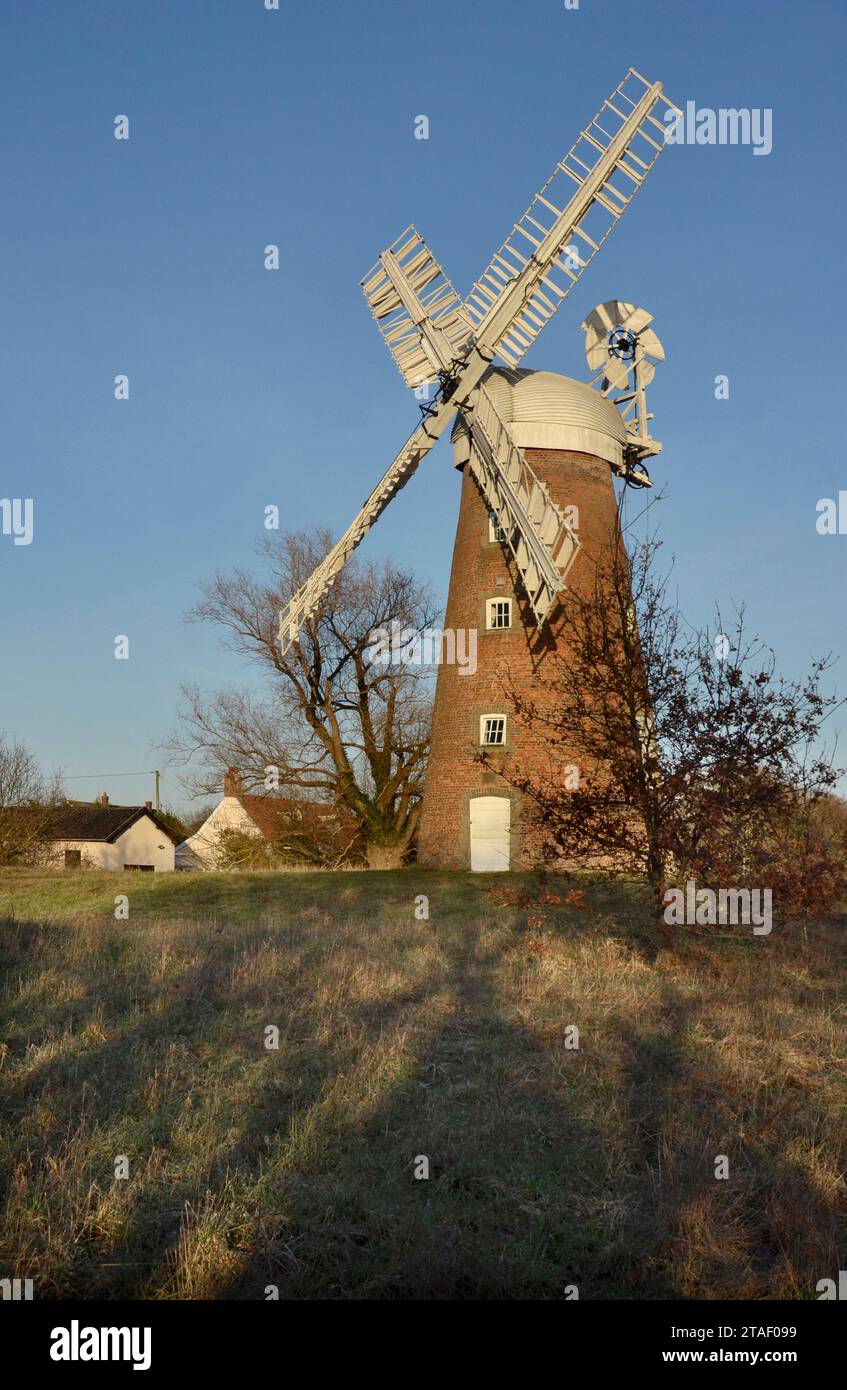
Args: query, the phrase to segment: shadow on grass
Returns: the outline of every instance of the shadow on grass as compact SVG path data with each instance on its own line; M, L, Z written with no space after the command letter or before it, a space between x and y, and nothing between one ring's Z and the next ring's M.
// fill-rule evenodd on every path
M438 1025L423 1028L407 1044L415 1060L412 1072L388 1087L364 1123L352 1122L306 1161L276 1177L272 1157L263 1196L278 1211L274 1229L251 1243L237 1276L219 1290L219 1297L261 1298L268 1283L277 1286L280 1298L442 1298L563 1297L566 1286L580 1282L603 1238L598 1225L581 1217L578 1195L604 1168L601 1138L586 1129L548 1080L549 1062L535 1035L499 1007L496 977L509 936L487 951L480 948L478 929L439 935L448 961L448 976L436 987L449 993L450 1007ZM415 1168L424 1158L430 1176L416 1179Z
M829 1269L838 1269L838 1248L845 1238L844 1217L787 1151L802 1134L793 1134L784 1114L793 1098L773 1102L754 1087L743 1086L730 1062L722 1066L718 1050L692 1046L690 1031L697 1018L700 1003L668 980L663 985L657 1025L647 1029L625 1024L621 1030L630 1060L624 1084L631 1118L632 1177L627 1198L632 1212L623 1273L634 1297L761 1299L812 1297L816 1282Z
M111 1186L110 1147L123 1126L138 1125L133 1164L155 1148L160 1167L128 1194L119 1243L90 1235L46 1276L63 1296L261 1298L271 1283L283 1298L561 1298L575 1284L583 1298L761 1297L802 1295L795 1276L821 1278L835 1268L836 1213L785 1151L791 1133L758 1134L755 1097L739 1096L731 1068L689 1043L696 1002L665 979L657 1019L618 1021L626 1176L611 1162L608 1133L585 1100L591 1057L549 1047L504 997L503 956L526 932L519 916L486 931L464 918L426 929L440 953L428 970L376 998L343 1002L335 1036L311 998L323 962L320 925L293 922L298 910L327 907L322 875L310 875L279 915L289 926L259 921L211 929L185 924L182 950L200 949L200 959L159 979L155 952L146 959L125 935L76 967L84 1001L45 1010L50 1029L66 1014L102 1019L106 1036L80 1050L48 1057L8 1083L11 1118L44 1101L71 1123L75 1097L89 1097L91 1125L104 1139L77 1182ZM285 951L284 999L300 1003L296 1036L285 1036L280 1054L263 1054L260 1029L280 1016L264 994L232 993L232 966L269 943ZM205 1087L221 1065L220 1098L206 1152L175 1153L175 1139L194 1091ZM197 1214L196 1287L179 1270L188 1208ZM68 1126L55 1125L33 1149L36 1162L60 1160ZM149 1089L169 1066L172 1085L152 1112ZM608 930L633 948L625 904ZM110 961L121 983L112 999L99 994ZM716 1153L730 1156L730 1181L714 1179ZM40 928L19 923L24 959ZM267 880L257 885L253 909L267 911ZM460 885L468 906L478 912L479 890ZM349 875L349 888L368 894L363 875ZM369 921L353 919L348 930L367 934ZM227 894L209 889L223 916ZM414 1177L426 1157L429 1178Z

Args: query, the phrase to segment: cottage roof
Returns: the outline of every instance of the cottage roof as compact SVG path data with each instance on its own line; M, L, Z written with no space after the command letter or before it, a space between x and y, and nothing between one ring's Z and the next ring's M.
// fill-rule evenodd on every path
M266 839L273 839L290 831L293 822L315 828L322 822L329 825L336 823L343 826L349 818L339 814L338 809L332 804L237 792L237 798L245 811ZM356 824L350 819L350 827Z
M76 840L112 843L143 816L150 817L159 831L175 844L179 842L179 838L156 812L144 806L88 806L70 804L59 807L46 818L44 828L44 838L51 840Z

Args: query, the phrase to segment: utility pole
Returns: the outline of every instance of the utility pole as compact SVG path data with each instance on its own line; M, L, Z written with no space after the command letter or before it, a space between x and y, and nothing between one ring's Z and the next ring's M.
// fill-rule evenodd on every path
M157 769L154 773L155 779L155 797L156 811L160 812L160 773Z

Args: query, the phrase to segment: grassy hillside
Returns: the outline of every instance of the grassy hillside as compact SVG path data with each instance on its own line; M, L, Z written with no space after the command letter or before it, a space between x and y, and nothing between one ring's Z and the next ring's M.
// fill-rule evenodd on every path
M814 1298L816 1281L844 1269L845 1041L845 923L817 929L806 953L785 940L740 934L690 940L677 956L651 961L639 944L647 907L637 887L586 882L579 890L550 879L543 902L530 879L413 872L391 874L188 876L0 873L2 1169L5 1211L0 1273L36 1279L36 1296L261 1297L272 1282L284 1298L559 1297L575 1283L582 1298ZM114 920L115 894L130 894L130 920ZM268 1024L280 1028L279 1051L263 1046ZM713 1177L718 1154L729 1156L729 1180ZM129 1157L129 1180L113 1177L118 1154ZM429 897L429 921L414 917L418 894ZM419 1155L429 1157L429 1180L414 1177ZM567 1047L571 1024L579 1028L579 1050Z

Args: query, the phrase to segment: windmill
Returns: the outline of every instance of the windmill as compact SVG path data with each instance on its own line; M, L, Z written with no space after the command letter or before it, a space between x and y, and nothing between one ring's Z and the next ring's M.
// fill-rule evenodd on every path
M433 399L422 405L420 421L346 531L280 615L279 642L284 653L319 611L329 588L361 541L454 419L457 463L473 481L475 500L509 566L511 589L522 610L522 626L544 634L582 545L555 483L516 436L509 394L534 397L534 410L561 414L554 383L569 380L523 370L518 364L588 267L632 201L664 148L668 114L679 110L663 94L662 86L631 69L560 161L463 301L417 230L411 225L383 252L361 282L368 306L407 387L435 387ZM650 438L645 393L654 362L663 356L655 334L647 336L650 316L618 301L607 301L585 320L589 366L597 373L592 389L572 382L592 400L568 396L569 446L588 457L604 460L605 480L610 490L609 469L635 486L651 485L642 461L662 447ZM441 737L443 773L438 770L439 710L447 667L441 667L436 695L434 741L425 801L432 807L441 799L430 789L450 780L449 759L454 737ZM525 436L529 440L559 439L553 418ZM450 590L455 588L461 513Z
M382 255L362 282L365 297L407 386L439 384L433 402L351 524L280 616L280 642L284 651L319 605L333 580L391 500L417 469L459 408L470 423L475 472L508 536L517 533L515 559L537 622L542 623L574 557L577 541L521 453L509 444L508 431L481 381L496 356L514 368L587 268L635 196L664 147L668 111L679 111L663 94L663 88L631 69L551 174L463 302L415 228L410 226ZM638 445L625 461L624 474L638 480Z

